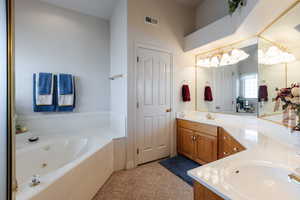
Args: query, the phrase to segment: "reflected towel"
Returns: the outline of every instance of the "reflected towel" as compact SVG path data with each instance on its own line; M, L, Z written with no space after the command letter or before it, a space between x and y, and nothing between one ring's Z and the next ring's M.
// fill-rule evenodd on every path
M184 102L190 102L191 100L190 94L190 90L188 85L183 85L182 88L182 98Z
M268 100L268 87L265 85L261 85L259 88L258 97L258 101L261 102L267 102Z
M206 85L204 92L204 100L207 101L212 102L213 100L212 90L211 87L207 86Z

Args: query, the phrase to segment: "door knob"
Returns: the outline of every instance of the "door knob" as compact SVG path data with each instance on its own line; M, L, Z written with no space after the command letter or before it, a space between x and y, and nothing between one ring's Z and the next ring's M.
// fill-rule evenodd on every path
M170 108L165 111L167 112L171 112L173 110Z

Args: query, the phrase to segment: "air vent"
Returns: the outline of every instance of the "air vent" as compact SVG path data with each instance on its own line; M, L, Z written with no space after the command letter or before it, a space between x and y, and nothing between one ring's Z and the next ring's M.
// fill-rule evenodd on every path
M296 27L295 25L295 29L299 32L300 32L300 25L299 23Z
M145 23L147 24L158 25L159 22L158 19L152 18L154 17L146 16L145 19Z

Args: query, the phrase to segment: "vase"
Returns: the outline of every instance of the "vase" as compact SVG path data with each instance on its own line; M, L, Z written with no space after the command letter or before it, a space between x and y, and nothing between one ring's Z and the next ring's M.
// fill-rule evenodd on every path
M300 131L300 112L297 116L297 120L296 118L297 121L297 125L292 129L295 131Z

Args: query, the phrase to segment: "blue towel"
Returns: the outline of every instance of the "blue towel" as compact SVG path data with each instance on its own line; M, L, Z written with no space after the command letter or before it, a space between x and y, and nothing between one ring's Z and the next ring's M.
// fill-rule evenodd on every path
M52 105L42 106L37 106L36 103L36 74L34 74L33 77L33 111L36 112L54 112L56 111L57 99L56 82L57 76L55 75L53 76L54 82L53 81L54 86L53 97L53 103Z
M70 74L59 74L59 94L62 95L68 95L73 94L72 76L71 74Z
M76 86L75 82L75 78L73 76L74 81L73 79L74 89L74 101L72 106L57 106L57 111L60 112L73 112L74 108L75 110L76 100L76 90L75 86ZM58 96L57 94L56 101L57 103L58 101Z
M52 73L39 73L38 94L41 95L49 95L51 94L52 82Z

